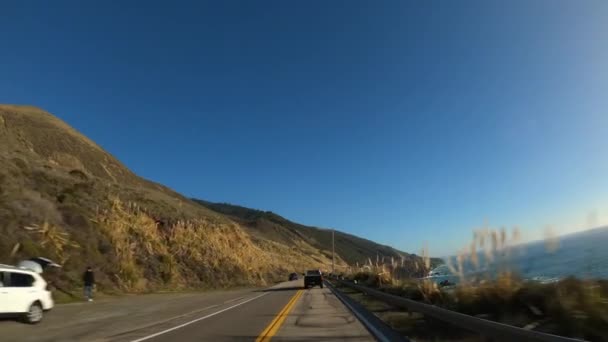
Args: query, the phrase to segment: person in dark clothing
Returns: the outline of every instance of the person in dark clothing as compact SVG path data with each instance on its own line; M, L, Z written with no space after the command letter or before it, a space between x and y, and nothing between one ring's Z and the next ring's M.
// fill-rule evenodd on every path
M93 289L95 285L95 279L93 271L91 267L87 267L87 268L83 275L84 291L85 298L90 302L94 301L93 300Z

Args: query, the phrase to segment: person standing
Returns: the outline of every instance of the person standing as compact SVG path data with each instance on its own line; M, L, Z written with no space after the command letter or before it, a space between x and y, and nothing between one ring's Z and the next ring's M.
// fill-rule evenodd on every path
M90 302L94 301L93 300L93 289L95 285L95 280L94 273L91 267L89 265L83 275L84 291L85 298Z

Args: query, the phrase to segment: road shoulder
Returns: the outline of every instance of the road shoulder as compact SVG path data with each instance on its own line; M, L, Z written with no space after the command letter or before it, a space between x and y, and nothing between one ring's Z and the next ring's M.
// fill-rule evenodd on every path
M322 289L318 288L306 289L274 337L272 341L324 341L322 340L333 341L341 339L351 341L375 341L375 339L361 323L327 287Z

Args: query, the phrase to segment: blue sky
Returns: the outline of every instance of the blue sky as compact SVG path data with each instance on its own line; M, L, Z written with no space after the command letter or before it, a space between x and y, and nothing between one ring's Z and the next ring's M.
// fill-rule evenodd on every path
M588 213L608 220L608 112L608 1L381 1L219 1L165 2L71 1L32 1L1 4L0 102L36 105L52 112L100 144L138 174L167 185L188 196L271 210L304 224L333 227L409 251L418 251L427 240L433 255L449 254L470 241L471 230L486 221L491 225L522 226L533 238L546 223L567 231L581 228Z

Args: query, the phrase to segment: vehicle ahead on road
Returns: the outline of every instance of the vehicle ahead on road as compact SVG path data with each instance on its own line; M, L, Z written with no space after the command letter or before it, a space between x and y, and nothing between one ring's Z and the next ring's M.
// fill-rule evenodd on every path
M304 288L318 286L323 289L323 278L322 273L318 270L308 270L304 278Z
M0 316L9 317L17 317L22 318L24 322L32 324L40 322L43 316L43 312L52 309L54 305L51 293L47 288L47 283L39 273L31 269L0 264Z
M289 281L291 281L298 280L299 278L297 273L291 273L289 276Z

